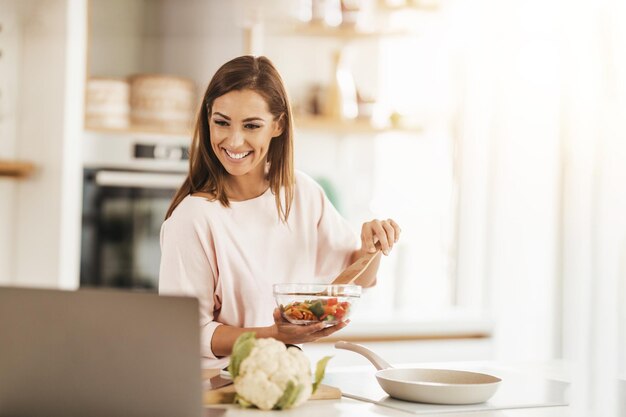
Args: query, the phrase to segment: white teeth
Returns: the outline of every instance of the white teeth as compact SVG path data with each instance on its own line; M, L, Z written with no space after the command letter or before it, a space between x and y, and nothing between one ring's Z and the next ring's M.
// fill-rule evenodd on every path
M251 153L251 151L246 152L242 153L232 153L225 149L225 151L229 157L230 157L234 159L241 159L245 157Z

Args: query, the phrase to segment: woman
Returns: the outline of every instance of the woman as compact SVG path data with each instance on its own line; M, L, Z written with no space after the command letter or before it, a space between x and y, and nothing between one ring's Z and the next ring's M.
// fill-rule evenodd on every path
M309 177L293 169L293 129L291 109L281 76L266 57L242 56L229 61L218 70L208 85L198 117L191 149L189 174L173 200L161 230L162 253L159 290L163 294L183 294L197 297L200 305L202 344L205 366L220 368L226 366L235 340L243 331L255 331L258 337L272 337L290 344L309 342L329 335L345 327L347 322L327 328L321 323L304 326L293 325L283 320L273 298L272 284L290 282L328 282L346 266L379 243L384 254L388 254L399 236L400 229L393 220L374 220L363 225L360 242L326 197L322 189ZM367 287L375 284L379 259L356 283Z

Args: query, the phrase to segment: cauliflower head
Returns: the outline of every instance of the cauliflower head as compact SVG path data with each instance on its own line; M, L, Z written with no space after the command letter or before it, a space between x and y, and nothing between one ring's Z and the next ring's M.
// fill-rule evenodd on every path
M235 389L237 393L236 400L239 404L245 407L255 406L262 410L281 409L296 407L309 399L321 381L326 364L330 357L323 358L318 364L314 382L311 372L309 360L302 351L294 347L287 348L283 343L272 338L256 339L254 332L248 332L241 335L234 345L229 366L229 371L233 377Z

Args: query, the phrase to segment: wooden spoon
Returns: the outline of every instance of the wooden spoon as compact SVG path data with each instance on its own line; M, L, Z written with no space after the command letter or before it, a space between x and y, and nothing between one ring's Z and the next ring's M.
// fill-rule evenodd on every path
M380 255L381 251L380 244L376 244L376 251L371 253L367 253L359 258L359 259L342 271L330 284L337 285L348 285L353 283L368 267L375 258Z

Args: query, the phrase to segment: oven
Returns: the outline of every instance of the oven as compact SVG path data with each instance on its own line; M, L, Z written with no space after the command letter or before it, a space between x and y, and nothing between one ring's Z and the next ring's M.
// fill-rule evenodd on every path
M85 135L83 165L83 190L80 283L80 287L112 287L138 289L157 291L160 259L159 231L167 210L175 193L184 180L188 167L189 138L152 135L129 135L89 132Z

